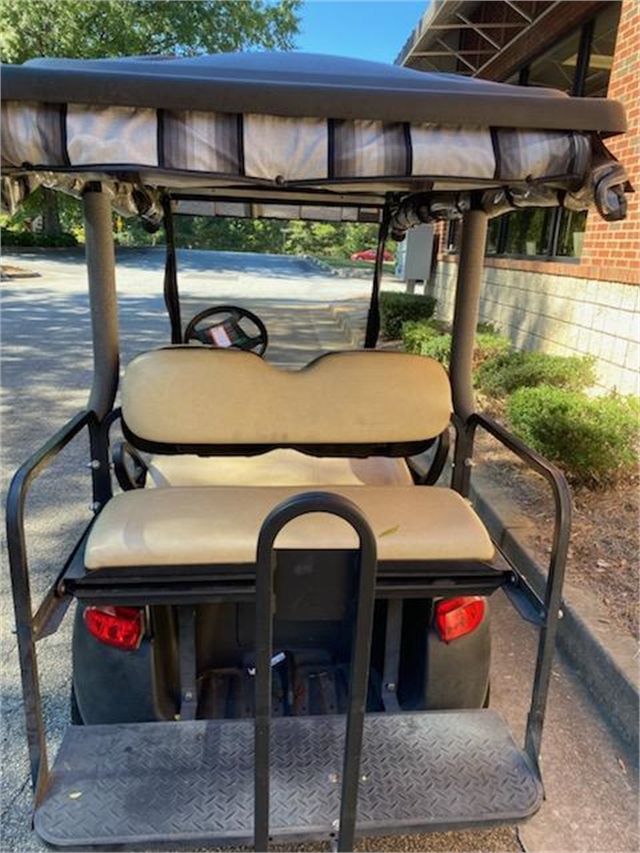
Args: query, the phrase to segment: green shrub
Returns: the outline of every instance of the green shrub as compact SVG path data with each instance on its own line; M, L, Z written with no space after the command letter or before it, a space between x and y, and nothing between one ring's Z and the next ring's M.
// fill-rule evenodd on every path
M443 364L448 370L450 359L451 341L452 337L450 333L441 334L436 334L423 338L417 351L421 355L427 356L436 360Z
M28 231L14 231L3 228L1 230L1 240L3 245L8 246L21 245L30 246L34 245L34 235Z
M413 353L422 354L422 346L426 341L430 341L435 337L441 336L446 333L448 329L448 325L442 321L434 319L427 320L413 320L407 321L402 324L401 335L404 348L407 352Z
M478 370L486 363L494 359L507 355L511 352L512 345L509 339L500 335L495 330L480 331L481 327L479 325L476 337L476 343L473 360L473 367L474 371ZM482 324L488 326L491 324Z
M578 391L595 384L594 358L588 357L563 357L540 352L503 352L484 362L479 368L477 378L478 387L487 395L496 397L505 396L522 387L532 387L543 385L558 387Z
M399 292L383 291L380 296L381 333L389 339L396 339L400 337L403 323L410 320L426 320L432 317L436 306L436 300L432 297Z
M533 448L561 467L573 483L593 489L613 484L623 476L633 470L638 462L638 423L640 415L640 400L635 397L622 397L614 396L590 398L579 392L543 385L532 388L520 388L507 400L507 415L515 433Z
M484 333L496 335L500 335L500 329L501 328L490 322L484 321L478 322L477 329L476 328L477 333Z
M402 338L404 346L407 351L431 357L441 362L448 368L450 359L451 339L451 333L445 332L446 324L436 320L414 321L404 323L402 327ZM487 360L509 351L511 345L509 340L493 332L479 332L476 337L476 345L474 350L473 369L476 369Z
M72 247L78 245L78 241L74 234L66 232L62 232L58 234L44 234L42 233L34 235L35 239L35 245L46 247Z
M3 245L8 246L25 246L68 247L77 245L78 241L73 234L66 232L62 232L58 234L47 234L40 232L33 233L26 230L19 230L17 231L6 228L2 228L1 233L1 240Z

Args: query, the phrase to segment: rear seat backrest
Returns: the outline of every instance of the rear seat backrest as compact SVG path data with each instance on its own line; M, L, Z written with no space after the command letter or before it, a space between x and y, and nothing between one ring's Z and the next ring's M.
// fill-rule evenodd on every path
M171 347L144 353L131 360L122 383L122 416L125 435L138 448L162 453L241 454L264 451L276 447L292 447L328 456L409 455L419 451L448 426L452 408L449 381L443 366L430 358L404 353L380 351L329 352L298 371L279 370L254 354L238 350L191 347Z

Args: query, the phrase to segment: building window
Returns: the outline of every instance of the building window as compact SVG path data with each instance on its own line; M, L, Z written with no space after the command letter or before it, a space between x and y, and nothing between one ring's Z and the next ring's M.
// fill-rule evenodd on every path
M538 209L532 208L516 212L506 217L505 222L505 231L501 254L536 257L548 255L550 250L550 232L555 208Z
M507 82L517 82L521 85L549 87L561 90L573 96L606 97L620 13L620 2L612 2L599 14L585 23L582 28L559 41L544 53L513 73ZM587 212L578 213L554 208L516 211L493 221L490 225L487 254L523 257L578 259L581 254L582 240L586 225Z

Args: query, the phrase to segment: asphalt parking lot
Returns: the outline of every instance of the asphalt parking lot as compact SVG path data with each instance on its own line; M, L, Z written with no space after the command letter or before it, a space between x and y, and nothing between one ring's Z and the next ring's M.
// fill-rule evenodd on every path
M571 671L559 660L554 671L543 758L548 798L541 812L518 833L513 829L366 840L363 845L372 850L493 851L637 851L635 773L612 733ZM37 274L34 278L11 278L2 284L3 429L3 487L16 467L85 403L91 379L90 328L82 259L77 253L42 255L31 253L7 256L2 260ZM303 260L224 253L184 252L181 257L187 316L213 303L240 302L263 317L271 337L269 356L275 363L300 366L325 349L344 347L346 341L327 306L334 299L356 299L366 294L366 281L332 278ZM28 504L29 555L33 568L33 596L39 598L88 518L91 498L86 467L88 451L81 441L67 449L35 486ZM32 851L46 849L30 830L30 797L19 676L7 571L1 585L2 689L2 737L3 749L1 851ZM161 296L161 250L123 252L119 276L121 332L123 363L137 352L168 340L168 327ZM514 718L514 731L522 732L534 651L532 632L518 621L510 607L498 599L495 609L493 704ZM45 713L53 753L67 721L70 684L70 623L67 617L58 633L42 642L39 655Z

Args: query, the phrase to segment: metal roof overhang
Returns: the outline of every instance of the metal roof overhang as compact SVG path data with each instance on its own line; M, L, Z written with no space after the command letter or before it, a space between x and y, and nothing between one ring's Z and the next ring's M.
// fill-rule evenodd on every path
M412 33L395 61L399 65L425 71L452 72L477 77L495 78L491 72L497 58L517 49L521 59L534 32L547 24L554 29L561 7L564 15L569 13L572 20L592 14L603 4L596 2L581 2L575 0L569 4L564 0L493 0L489 3L478 0L432 0L426 12Z

